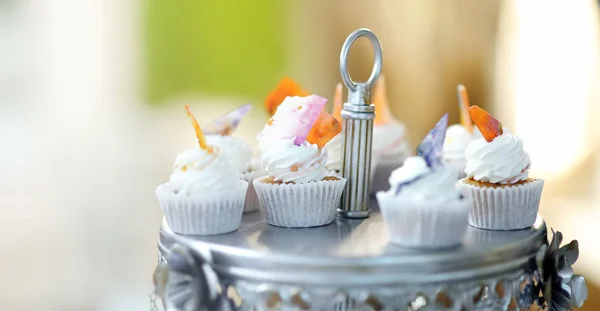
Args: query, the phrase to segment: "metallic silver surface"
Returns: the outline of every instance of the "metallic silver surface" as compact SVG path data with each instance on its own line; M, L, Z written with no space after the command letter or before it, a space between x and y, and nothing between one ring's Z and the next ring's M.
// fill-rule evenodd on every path
M356 92L356 85L349 75L347 63L349 52L352 45L359 37L366 37L371 41L374 51L374 66L371 74L369 78L366 82L366 84L373 85L381 72L382 64L382 49L379 40L373 32L365 28L361 28L350 34L344 43L340 55L340 72L344 83L351 91Z
M154 279L155 291L151 296L152 309L158 309L157 297L159 298L165 311L223 311L232 310L233 302L227 298L225 293L219 291L223 285L214 271L211 266L207 264L205 256L211 257L205 253L195 251L189 248L183 247L175 243L170 248L166 256L168 259L164 260L167 264L163 264L163 258L159 258L159 263L154 274Z
M573 275L569 283L571 290L571 294L570 301L571 305L578 308L582 307L584 303L588 297L588 290L584 276L578 275Z
M224 235L196 237L178 235L171 232L163 221L160 244L163 249L169 249L174 242L200 254L210 254L209 264L219 277L222 288L232 287L243 303L238 310L281 310L291 306L301 309L303 303L308 303L311 310L376 310L374 301L392 311L409 303L418 304L422 297L427 303L424 310L506 310L512 298L519 299L521 285L531 281L528 263L535 258L546 237L546 226L540 217L531 229L515 231L492 231L470 228L460 247L445 250L427 251L403 248L388 244L387 230L374 201L372 201L373 211L368 219L350 219L338 218L332 225L305 229L280 228L267 225L261 212L245 214L239 231ZM443 307L439 301L448 298L453 302L451 307ZM501 296L497 291L498 286L503 288Z
M521 265L522 261L536 254L543 242L546 228L541 217L531 229L512 231L488 231L470 227L460 247L445 250L427 251L397 247L388 243L388 234L378 209L374 207L372 217L362 220L338 218L333 224L316 228L298 229L274 227L265 223L263 215L259 212L244 215L240 229L233 233L215 236L185 236L172 233L165 222L161 230L171 243L175 242L200 252L209 253L218 273L225 273L231 276L260 280L321 284L372 284L384 281L399 282L425 282L464 278L476 278L481 274L487 274ZM331 278L337 274L345 277L341 279Z
M377 38L369 29L359 29L351 34L344 43L340 57L340 71L343 80L348 89L348 102L344 106L341 114L343 119L342 142L342 155L341 173L343 177L347 179L346 187L341 199L341 203L338 212L339 216L349 218L365 218L369 216L368 201L369 197L373 126L374 115L374 107L371 103L371 88L379 76L382 63L382 54L381 47ZM371 42L375 51L374 67L368 81L364 83L359 83L352 81L347 68L347 60L349 51L355 40L363 36L367 37Z

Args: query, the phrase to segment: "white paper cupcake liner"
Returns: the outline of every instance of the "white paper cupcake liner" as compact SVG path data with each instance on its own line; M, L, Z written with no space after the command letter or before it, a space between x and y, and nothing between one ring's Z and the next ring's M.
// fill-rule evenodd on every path
M536 179L526 183L508 187L486 187L473 185L465 183L463 179L458 183L465 196L471 198L472 204L471 210L469 214L469 224L478 228L496 230L514 230L527 228L533 225L537 217L541 195L544 183L543 179Z
M157 187L156 194L168 224L172 231L179 234L192 235L213 235L231 232L239 228L244 207L244 202L248 185L246 181L240 180L235 188L227 191L213 192L208 191L192 196L186 196L174 193L168 182Z
M340 199L347 180L338 176L338 180L327 180L298 184L274 184L262 182L262 178L256 178L253 183L259 199L261 206L264 210L267 222L272 225L283 227L312 227L325 225L331 223L335 218Z
M397 245L408 247L436 249L456 246L460 244L468 227L467 221L470 204L469 200L465 199L451 203L430 205L425 202L417 202L396 197L392 194L387 192L377 192L377 200L389 233L390 242Z
M242 174L242 180L248 182L248 190L246 196L244 208L244 213L251 212L258 210L260 204L252 183L255 178L266 175L266 171L251 171Z

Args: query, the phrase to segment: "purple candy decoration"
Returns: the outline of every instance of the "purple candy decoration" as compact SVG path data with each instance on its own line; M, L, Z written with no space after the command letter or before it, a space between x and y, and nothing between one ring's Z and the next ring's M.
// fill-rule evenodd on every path
M417 155L423 157L429 167L433 167L441 163L442 155L442 150L448 123L448 114L446 113L436 124L434 128L430 131L420 144L417 149Z
M395 195L396 194L397 196L404 187L405 186L409 185L425 176L427 174L422 174L424 175L420 175L411 180L407 181L404 182L396 185Z
M242 118L251 110L252 106L251 104L245 104L228 113L224 115L219 117L209 124L203 127L203 130L206 135L230 135L238 126Z

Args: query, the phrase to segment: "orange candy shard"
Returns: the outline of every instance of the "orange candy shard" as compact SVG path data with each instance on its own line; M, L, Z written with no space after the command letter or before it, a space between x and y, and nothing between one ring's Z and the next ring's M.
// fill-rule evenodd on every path
M469 107L469 113L471 118L480 131L483 136L488 143L492 141L503 133L502 126L501 122L495 118L485 110L476 105Z
M265 101L265 108L269 116L273 116L276 111L278 106L283 102L286 97L300 96L302 97L311 95L306 91L297 83L292 79L288 77L284 77L279 83L277 87L268 95Z
M342 128L340 123L330 114L322 110L308 135L306 139L309 143L318 145L319 149L324 147L331 139L341 132Z
M473 126L471 118L469 113L469 109L470 105L466 88L462 85L458 85L457 90L458 100L459 102L460 120L461 123L469 133L473 133Z
M374 87L372 102L375 104L375 114L374 125L383 125L391 123L395 120L389 108L389 103L387 98L386 91L385 79L382 74L377 81Z
M195 117L191 111L190 107L186 104L185 105L185 109L190 120L191 121L195 131L199 146L201 148L210 152L212 152L212 149L206 143L205 137L200 126Z

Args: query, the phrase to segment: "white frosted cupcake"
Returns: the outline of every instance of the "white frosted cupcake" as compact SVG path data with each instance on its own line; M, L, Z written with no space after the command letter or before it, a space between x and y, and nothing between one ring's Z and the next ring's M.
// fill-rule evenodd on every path
M470 142L474 140L482 137L482 136L478 128L473 126L469 113L469 109L470 105L466 88L462 85L458 85L457 90L460 118L461 123L449 126L447 130L443 148L443 157L444 161L455 167L458 172L458 178L461 179L467 175L464 173L466 161L465 151Z
M371 186L371 195L381 190L388 190L388 185L387 179L391 172L402 164L407 157L412 153L408 145L406 137L406 128L404 124L394 118L390 111L385 88L385 80L382 75L376 83L373 94L373 101L376 111L375 110L376 117L374 121L372 149L372 157L376 162L375 171Z
M471 142L465 152L467 161L465 172L468 176L459 182L465 196L472 198L472 206L469 216L469 224L479 228L497 230L511 230L527 228L534 224L537 216L544 180L529 177L530 159L528 153L524 150L522 141L516 136L501 126L499 122L481 108L474 106L470 108L471 116L484 137Z
M441 161L441 145L443 140L443 136L437 144L439 151L426 150L420 155L407 158L403 166L393 171L389 179L390 187L388 191L377 192L377 199L385 222L388 229L391 242L398 245L410 247L429 248L441 248L459 245L468 227L467 220L470 203L468 199L464 198L456 187L456 172L454 167ZM444 130L447 124L447 118L445 123L438 123L437 129Z
M315 142L311 142L311 136L307 141L307 136L315 124L317 117L326 103L326 99L314 95L307 97L288 97L278 108L276 113L259 136L262 146L268 146L262 154L262 164L267 172L267 176L257 178L253 182L261 205L264 210L267 222L272 225L286 227L311 227L329 224L334 220L346 180L340 177L330 175L326 168L327 158L327 151L323 148L328 139L321 140L322 132L312 136ZM339 123L332 118L336 124L339 128Z
M481 134L477 128L473 128L473 133L469 133L465 126L458 124L450 125L447 130L443 148L443 158L445 162L455 167L458 173L458 178L460 179L466 177L465 171L466 160L465 151L468 145L474 140L482 137Z
M218 147L226 154L233 166L237 168L241 174L241 179L249 183L244 212L250 212L258 209L258 200L255 192L252 186L252 179L265 174L264 170L257 169L251 164L252 156L252 148L241 139L231 136L243 118L250 110L252 106L248 104L241 106L230 112L218 118L206 127L205 132L211 135L206 136L207 143Z
M246 142L239 138L227 135L207 135L206 137L207 143L219 147L224 152L231 163L241 174L241 179L249 183L244 212L249 212L257 210L259 206L258 199L252 185L253 179L266 174L265 170L253 168L251 162L253 154L252 149Z
M206 135L206 142L210 145L216 146L224 152L232 165L242 173L249 172L250 170L250 161L252 154L252 148L245 142L239 138L227 135Z
M199 127L190 113L197 131L200 147L183 152L177 157L174 167L174 173L170 176L170 181L157 187L156 194L169 226L175 233L193 235L209 235L225 233L238 230L241 220L248 183L240 179L240 173L230 162L220 149L206 144Z

